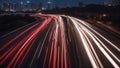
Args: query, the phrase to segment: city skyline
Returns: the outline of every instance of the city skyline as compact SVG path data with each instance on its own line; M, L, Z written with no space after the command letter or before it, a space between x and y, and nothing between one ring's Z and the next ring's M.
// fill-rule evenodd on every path
M113 1L111 0L1 0L2 2L1 3L6 1L12 3L17 3L22 1L23 3L27 3L25 2L29 1L33 3L38 4L41 2L43 6L43 7L47 7L47 2L50 1L51 3L52 8L53 7L57 6L56 5L60 7L71 6L78 6L78 3L81 2L85 4L85 5L88 4L103 4L105 2L111 3Z

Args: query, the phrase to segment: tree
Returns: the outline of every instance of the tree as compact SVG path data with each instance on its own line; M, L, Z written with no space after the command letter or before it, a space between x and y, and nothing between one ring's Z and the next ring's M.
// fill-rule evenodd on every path
M112 2L113 6L120 5L120 0L112 0Z

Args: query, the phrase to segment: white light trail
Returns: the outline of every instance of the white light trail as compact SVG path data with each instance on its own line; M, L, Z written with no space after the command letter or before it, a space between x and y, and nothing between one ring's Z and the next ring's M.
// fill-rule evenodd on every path
M70 17L69 17L71 21L72 19L72 21L75 26L75 27L80 35L80 36L82 40L86 51L91 62L92 65L94 65L92 66L96 68L97 66L97 65L96 61L97 59L98 63L99 63L101 67L99 68L103 67L103 66L100 61L100 60L97 56L91 44L89 39L88 39L86 34L85 34L86 33L90 36L100 50L105 56L112 65L116 68L120 67L117 65L117 64L107 52L107 51L119 62L120 62L120 60L106 47L104 43L101 43L103 42L99 39L97 38L99 37L95 37L97 36L90 31L90 30L94 31L94 32L105 40L115 48L119 51L119 48L117 47L112 43L104 37L101 35L87 24L86 23L86 22L80 20ZM95 55L94 57L93 54L94 53ZM96 57L96 60L95 61L95 57ZM84 33L84 30L86 32ZM92 51L91 50L89 49L92 49ZM108 50L106 51L104 50ZM93 53L92 54L92 52L93 51ZM91 45L91 48L90 47ZM92 56L89 56L90 55Z
M72 18L70 18L75 26L75 27L77 30L79 34L79 38L80 37L82 41L86 52L88 56L93 67L96 68L98 67L92 55L91 56L91 52L89 48L88 47L89 45L86 40L84 36L79 29L80 29L80 28Z

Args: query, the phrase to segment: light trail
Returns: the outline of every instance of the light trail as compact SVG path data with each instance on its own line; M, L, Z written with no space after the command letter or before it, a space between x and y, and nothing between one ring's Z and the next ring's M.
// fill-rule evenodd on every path
M83 26L82 25L83 30L85 30L90 36L94 36L100 43L100 45L101 43L103 47L116 59L116 62L117 60L120 64L120 59L117 58L106 46L98 37L89 30ZM108 40L104 37L100 35L100 34L90 27L88 25L89 28L101 37L106 40L108 41L106 42L109 42L112 46L116 48L117 49L116 50L120 51L120 49L117 47L115 46L117 45L115 45ZM78 25L80 25L79 23Z
M120 48L119 46L120 44L115 44L116 41L112 41L106 37L108 35L103 35L99 32L100 30L104 32L104 30L102 30L96 27L98 29L94 29L95 26L92 25L79 19L73 17L62 15L41 14L36 14L36 16L41 18L45 21L29 24L16 30L11 32L6 35L2 36L3 39L7 38L12 40L7 40L5 44L1 45L0 52L0 67L13 68L19 67L20 68L24 67L35 68L89 68L102 68L106 67L111 68L109 67L119 68L120 66L120 58L119 52L120 54ZM13 38L9 38L10 34ZM17 33L19 33L14 35L15 31ZM0 39L0 43L2 43L1 41ZM18 31L20 30L21 32Z
M91 51L89 47L89 45L86 40L80 28L77 24L76 22L75 22L71 19L75 26L77 30L80 35L80 39L82 40L85 50L88 56L93 67L96 68L98 67L96 63L95 62L94 57L92 55Z
M95 36L95 34L94 34L87 28L85 26L74 20L72 18L70 18L73 21L73 23L75 23L75 26L78 31L81 37L82 40L83 40L83 43L85 46L89 44L86 44L85 39L84 39L85 36L82 35L83 32L82 30L83 30L88 33L87 34L89 34L90 37L91 37L101 51L110 62L116 68L119 68L119 65L110 57L110 55L105 51L105 49L101 46L101 44L107 49L108 52L111 54L112 54L113 57L116 59L116 61L120 62L120 60L100 41L100 39L98 39L98 37ZM92 57L90 57L90 60L93 65L93 67L95 67L96 68L97 66L94 66L95 65L95 62L92 61L92 59L91 59ZM88 51L89 49L86 49L87 52L89 55L88 56L90 55L90 56L92 56L92 54L90 55L90 53L89 53L90 51ZM110 43L111 45L114 45L115 48L119 50L120 49L115 47L115 45L114 44L111 44L111 42ZM98 34L99 36L103 38L104 37L97 33L97 31L96 34ZM84 24L83 20L82 23ZM87 25L90 28L86 23L85 25ZM76 25L78 23L78 25ZM80 25L79 27L78 25ZM95 38L93 36L95 36ZM97 38L97 40L95 38ZM103 64L102 67L103 67ZM80 28L80 27L82 27ZM106 39L104 38L106 40ZM108 40L107 41L108 42ZM92 30L93 30L93 29ZM95 31L95 30L94 30ZM84 33L85 34L85 33ZM97 40L98 40L98 41ZM99 43L100 42L100 43ZM100 64L101 65L101 64ZM101 67L100 68L101 68Z
M89 30L83 26L82 25L83 31L84 29L87 33L88 34L91 36L93 36L101 43L99 44L103 44L102 45L114 58L120 63L120 60L110 51L100 39L94 34ZM82 26L79 24L78 24L78 25ZM116 46L113 44L112 44L112 45ZM118 50L120 49L118 48L117 48ZM97 34L98 34L98 33L97 32Z
M120 53L120 48L119 48L107 39L103 36L99 34L101 33L99 33L89 26L91 25L81 20L74 18L75 19L79 21L79 23L84 24L84 26L86 26L91 30L93 31L102 38L111 45L115 48L116 48L116 51L117 49Z

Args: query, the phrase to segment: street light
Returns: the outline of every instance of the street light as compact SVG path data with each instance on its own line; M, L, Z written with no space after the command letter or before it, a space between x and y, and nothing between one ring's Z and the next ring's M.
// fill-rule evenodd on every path
M30 3L30 1L27 1L27 3Z
M48 9L50 9L51 1L48 1L47 3L48 5Z

